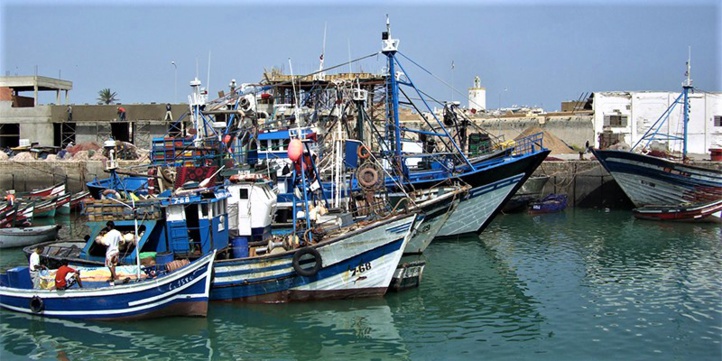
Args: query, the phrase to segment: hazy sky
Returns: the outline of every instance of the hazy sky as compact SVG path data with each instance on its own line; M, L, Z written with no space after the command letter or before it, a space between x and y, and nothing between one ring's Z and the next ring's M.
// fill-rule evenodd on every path
M98 91L106 87L118 93L121 103L137 103L187 101L188 83L197 75L214 95L233 79L240 83L260 82L263 70L275 67L301 75L317 70L326 27L325 60L326 68L379 51L387 13L391 18L392 36L401 40L399 51L448 84L443 83L410 65L404 67L421 89L442 99L462 100L477 74L487 91L487 107L519 105L541 106L548 110L558 110L562 101L575 99L587 91L679 91L690 46L692 50L692 73L695 87L708 91L722 91L721 62L722 7L717 0L619 1L530 1L333 1L297 2L272 0L256 1L71 1L0 0L0 74L58 77L72 81L71 103L96 103ZM384 56L376 56L350 67L354 71L380 72L384 66ZM49 95L43 104L54 100ZM348 65L337 71L349 71Z

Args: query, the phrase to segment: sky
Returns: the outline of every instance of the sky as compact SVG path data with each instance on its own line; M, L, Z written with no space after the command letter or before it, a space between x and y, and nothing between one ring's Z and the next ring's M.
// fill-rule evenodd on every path
M326 68L379 52L387 14L390 19L392 37L399 39L400 60L415 85L438 99L464 101L476 75L487 92L487 107L536 106L552 112L561 108L561 102L578 99L582 94L605 91L679 91L691 47L692 77L697 90L722 92L722 5L715 0L603 1L538 0L418 1L284 1L276 0L254 1L76 1L0 0L0 76L40 75L73 81L70 104L96 104L99 90L108 88L117 93L120 103L187 102L190 81L197 76L213 95L227 88L232 78L239 83L258 83L265 69L279 68L288 74L307 74L317 70L322 52ZM378 55L328 73L353 71L380 72L385 68L385 57ZM46 94L40 103L53 103L54 95Z

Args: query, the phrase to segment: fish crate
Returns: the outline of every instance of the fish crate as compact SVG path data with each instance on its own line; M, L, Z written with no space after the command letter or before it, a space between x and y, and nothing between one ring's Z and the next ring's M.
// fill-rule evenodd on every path
M125 220L130 220L135 219L137 214L138 219L159 219L162 215L162 211L160 201L156 200L141 200L135 201L136 212L134 213L132 209L119 204L115 201L108 199L90 201L86 203L86 214L89 221ZM123 200L124 203L130 203L129 201Z

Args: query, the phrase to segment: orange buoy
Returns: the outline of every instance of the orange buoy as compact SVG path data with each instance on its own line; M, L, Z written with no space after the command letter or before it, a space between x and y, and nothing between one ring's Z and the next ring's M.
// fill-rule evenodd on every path
M364 145L360 145L357 149L357 154L360 159L364 160L370 157L371 153L369 149L369 148Z
M292 139L289 144L288 146L288 150L287 151L289 159L295 162L299 160L303 152L303 145L300 139Z

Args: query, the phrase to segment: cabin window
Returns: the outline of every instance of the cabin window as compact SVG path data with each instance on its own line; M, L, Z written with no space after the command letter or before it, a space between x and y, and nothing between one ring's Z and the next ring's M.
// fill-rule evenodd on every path
M627 119L629 118L625 115L605 115L604 118L604 126L617 127L626 127L628 123Z
M239 190L240 192L239 198L245 200L249 199L249 193L248 189L242 188Z
M714 126L717 127L722 127L722 115L715 115L714 118Z

